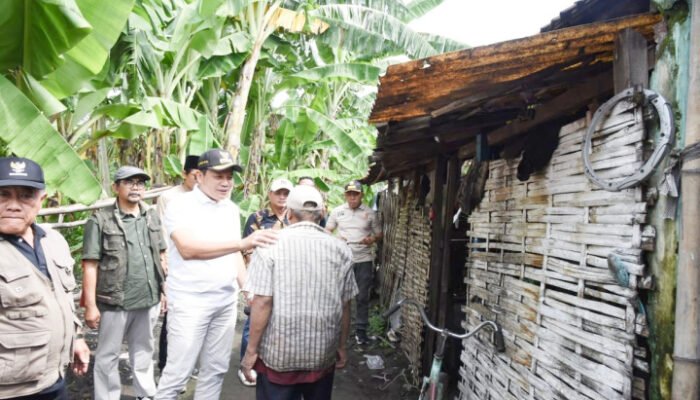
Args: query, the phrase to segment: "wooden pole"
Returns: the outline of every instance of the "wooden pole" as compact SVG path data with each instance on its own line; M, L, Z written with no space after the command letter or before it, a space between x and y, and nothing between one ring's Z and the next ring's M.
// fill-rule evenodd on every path
M432 322L436 322L440 304L440 286L443 264L443 226L445 179L447 162L445 158L439 157L437 161L437 166L432 184L433 192L433 212L431 246L431 258L429 278L428 301L428 316ZM430 371L436 335L437 334L425 327L426 331L423 352L423 370L427 375Z
M682 202L681 217L681 232L677 275L674 350L674 367L672 387L672 396L673 400L700 399L700 222L700 173L700 159L690 159L683 161L681 193ZM685 148L700 143L700 1L694 0L691 6L690 48L688 92L685 126Z

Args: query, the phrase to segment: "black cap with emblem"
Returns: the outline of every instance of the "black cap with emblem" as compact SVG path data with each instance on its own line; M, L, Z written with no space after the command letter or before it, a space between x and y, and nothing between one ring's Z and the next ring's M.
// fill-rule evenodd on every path
M2 157L0 160L0 186L21 186L30 187L38 189L45 189L44 173L38 163L26 158L16 157Z
M209 169L217 171L231 170L239 172L239 173L243 171L242 167L233 158L229 152L221 149L210 149L202 154L199 158L198 164L198 168L203 171Z
M362 186L360 182L356 180L354 180L350 182L344 187L344 192L353 192L362 193Z

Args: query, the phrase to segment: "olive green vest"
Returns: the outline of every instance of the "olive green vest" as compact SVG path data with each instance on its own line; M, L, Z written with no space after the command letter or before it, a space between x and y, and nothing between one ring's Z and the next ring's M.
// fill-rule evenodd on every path
M127 245L124 227L121 218L120 212L115 201L113 205L98 210L94 213L101 231L101 240L102 250L99 262L99 269L96 290L96 301L115 306L122 306L124 295L123 286L127 272ZM157 273L158 285L161 289L164 281L164 274L160 260L160 251L159 247L161 230L160 220L155 209L150 208L147 204L139 202L140 210L146 209L149 242Z

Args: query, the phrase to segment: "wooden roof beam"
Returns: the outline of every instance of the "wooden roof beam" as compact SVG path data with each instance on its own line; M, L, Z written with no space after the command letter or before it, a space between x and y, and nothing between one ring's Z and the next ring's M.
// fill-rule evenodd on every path
M594 99L611 92L613 88L613 81L610 72L600 74L593 78L575 86L564 93L543 104L539 107L534 119L529 121L515 122L487 133L489 145L498 145L527 132L537 126L586 107ZM458 150L460 159L472 158L475 153L475 142L470 142Z

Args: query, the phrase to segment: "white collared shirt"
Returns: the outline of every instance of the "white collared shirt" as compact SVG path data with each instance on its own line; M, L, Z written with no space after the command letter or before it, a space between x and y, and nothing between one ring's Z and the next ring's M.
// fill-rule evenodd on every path
M214 201L206 195L196 186L192 191L178 196L169 203L165 213L164 224L168 233L169 271L166 290L169 301L185 300L196 303L219 304L236 301L239 288L236 279L239 269L243 267L243 259L239 252L207 260L184 260L169 236L174 232L185 231L190 235L194 235L198 241L210 241L241 240L240 213L238 206L228 199Z

